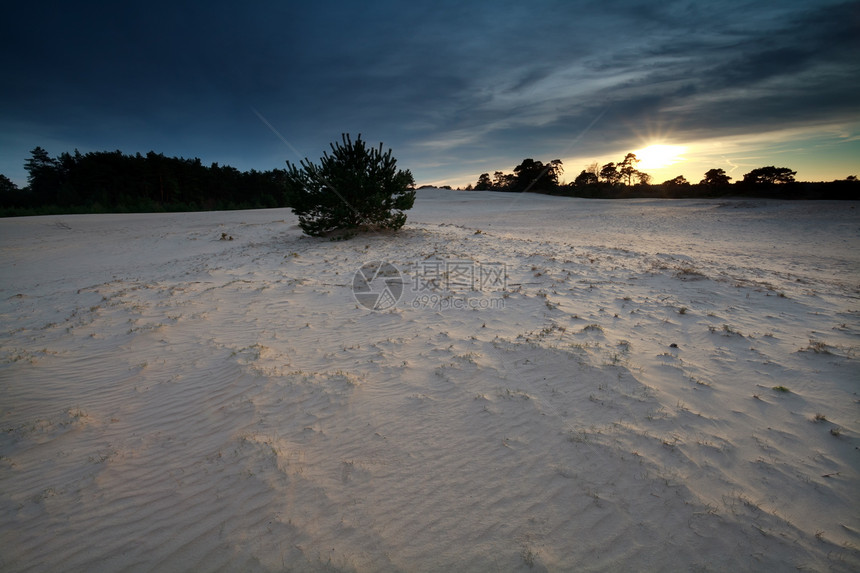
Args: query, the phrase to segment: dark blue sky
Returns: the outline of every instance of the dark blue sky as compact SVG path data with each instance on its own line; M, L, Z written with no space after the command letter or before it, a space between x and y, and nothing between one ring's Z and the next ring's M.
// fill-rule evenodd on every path
M657 183L680 173L697 182L710 167L721 167L737 178L754 167L773 164L797 169L799 180L836 179L860 172L860 3L831 0L731 1L447 1L319 2L120 2L17 3L4 8L0 36L3 82L0 99L0 171L20 185L27 183L23 163L37 144L54 156L64 151L159 152L258 170L284 167L284 160L316 159L345 131L393 149L401 167L411 169L418 183L466 185L483 172L509 171L525 157L564 160L568 181L593 160L603 163L656 143L676 145L674 163L662 169L658 160L651 169Z

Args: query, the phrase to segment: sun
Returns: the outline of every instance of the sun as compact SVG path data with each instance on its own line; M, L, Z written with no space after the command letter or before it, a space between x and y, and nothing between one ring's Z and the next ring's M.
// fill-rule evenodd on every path
M686 150L686 146L676 145L653 144L639 150L633 152L640 161L638 169L660 169L686 160L682 155Z

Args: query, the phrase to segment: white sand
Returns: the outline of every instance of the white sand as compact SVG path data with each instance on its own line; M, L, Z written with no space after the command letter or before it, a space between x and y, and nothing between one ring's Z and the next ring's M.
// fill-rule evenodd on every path
M860 570L860 401L860 204L830 202L583 200L540 196L422 190L402 232L335 242L302 236L289 210L156 215L60 216L0 220L0 571L355 571ZM374 313L355 304L352 279L362 262L387 259L413 279L422 260L506 265L507 288L478 292L453 284L447 292L406 290L397 307ZM414 309L420 293L440 307Z

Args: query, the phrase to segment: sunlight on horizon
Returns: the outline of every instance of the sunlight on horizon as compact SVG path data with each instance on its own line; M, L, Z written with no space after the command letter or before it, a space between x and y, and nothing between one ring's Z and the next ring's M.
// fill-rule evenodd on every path
M676 145L653 144L633 152L640 161L637 167L641 170L650 169L659 169L687 160L681 155L687 150L687 146Z

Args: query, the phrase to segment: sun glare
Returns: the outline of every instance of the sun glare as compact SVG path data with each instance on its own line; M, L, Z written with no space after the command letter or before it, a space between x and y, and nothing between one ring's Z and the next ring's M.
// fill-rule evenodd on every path
M641 162L637 167L642 170L647 169L659 169L686 160L681 156L686 150L686 146L655 144L633 152Z

